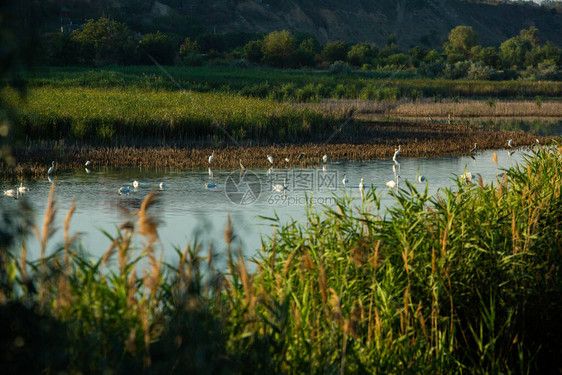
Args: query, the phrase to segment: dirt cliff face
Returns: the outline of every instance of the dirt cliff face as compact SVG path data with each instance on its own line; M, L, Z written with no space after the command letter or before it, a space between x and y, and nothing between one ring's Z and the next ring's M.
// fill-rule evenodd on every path
M187 11L202 20L206 24L221 32L235 31L262 32L285 29L310 33L323 42L340 39L352 42L369 41L383 46L389 34L396 34L399 46L403 48L419 45L430 47L441 46L451 28L460 25L470 25L479 33L481 45L497 45L506 39L515 35L523 28L534 26L539 29L541 39L551 41L558 45L562 45L562 15L539 7L500 3L489 4L451 0L262 0L217 0L210 3L205 0L191 0Z

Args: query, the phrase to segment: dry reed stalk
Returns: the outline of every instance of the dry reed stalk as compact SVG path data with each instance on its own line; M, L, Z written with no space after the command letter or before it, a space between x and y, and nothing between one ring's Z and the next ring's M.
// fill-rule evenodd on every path
M64 257L65 273L69 273L69 264L70 248L75 240L79 236L76 234L69 239L69 234L70 222L73 215L76 210L76 206L75 203L76 199L74 197L71 203L71 206L65 218L64 225Z
M154 193L149 193L142 202L141 207L137 212L139 233L146 238L149 244L153 244L158 238L157 228L160 223L158 219L152 215L148 213L149 208L156 204L158 200L158 196Z
M130 308L136 305L137 303L135 296L136 292L137 292L136 285L137 278L136 277L136 270L133 268L130 275L129 276L127 284L127 307Z
M495 153L492 153L493 157L492 155L492 160L497 166L498 162L497 157L497 153L493 152Z
M423 334L425 339L427 340L428 338L427 331L423 314L422 306L421 301L420 301L415 312L415 316L417 317Z
M125 351L134 355L136 352L136 329L132 327L125 343Z
M119 269L122 274L124 273L129 259L129 250L134 231L134 223L131 221L126 221L118 228L121 232L117 245L118 253L118 259Z
M327 292L328 288L327 283L326 271L322 261L320 257L318 260L318 269L319 275L318 280L318 284L320 291L322 302L324 306L326 306L327 298Z
M283 269L283 275L284 277L287 276L292 264L292 262L294 258L298 252L299 249L294 249L296 250L293 250L289 256L288 256Z
M381 243L381 240L378 240L375 246L374 254L369 260L369 261L373 267L373 276L375 276L379 265L381 262L379 258L379 251Z
M337 323L342 324L343 322L343 314L341 308L341 299L333 288L330 288L329 290L331 294L330 298L329 303L331 307L331 314L330 319Z
M238 271L242 284L245 295L245 301L249 311L253 312L254 307L256 299L253 293L253 287L251 278L247 270L244 258L240 250L239 249L239 254Z
M377 349L378 347L380 350L381 342L382 326L379 312L377 308L375 308L375 341L377 345Z
M362 319L363 311L363 304L359 299L354 305L351 312L350 317L345 322L344 328L345 332L355 339L359 339L359 323Z
M54 220L57 210L55 206L56 200L54 197L55 183L53 182L50 189L42 228L42 232L38 232L38 228L34 228L36 235L40 244L40 256L41 264L44 265L45 257L46 250L48 241L52 236L55 233L56 229L54 226Z
M407 275L409 275L408 258L409 260L408 252L408 248L406 247L401 253L404 264L405 272L406 270Z

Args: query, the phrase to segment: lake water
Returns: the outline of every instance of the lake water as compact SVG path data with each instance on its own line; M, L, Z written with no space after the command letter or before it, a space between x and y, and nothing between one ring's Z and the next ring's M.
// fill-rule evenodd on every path
M355 203L360 204L359 181L364 178L366 187L374 186L383 195L383 205L392 205L393 199L385 182L394 180L393 161L388 159L360 162L328 161L325 169L294 169L252 170L241 176L240 171L214 170L211 177L208 170L104 169L95 169L88 173L83 169L53 175L58 211L56 220L59 230L50 244L50 252L62 243L62 229L64 218L74 197L77 208L71 223L71 233L82 232L81 241L87 251L96 256L101 256L110 245L110 241L101 231L106 231L113 235L117 233L117 227L127 218L121 206L133 211L139 208L142 201L149 192L156 191L160 199L152 210L162 221L159 233L166 256L172 256L174 247L183 248L196 239L207 246L211 240L219 253L224 247L224 230L229 213L231 218L236 236L236 243L244 249L245 254L251 255L260 248L261 236L270 236L274 231L269 222L259 217L277 215L285 222L291 219L305 221L305 204L310 198L314 209L321 210L323 205L334 205L334 196L350 195L355 198ZM524 152L519 150L509 157L507 150L487 150L477 154L474 160L469 157L400 158L399 184L403 184L406 179L414 183L420 174L428 180L418 185L424 186L427 182L430 193L435 194L439 188L454 186L453 177L467 171L481 174L485 183L492 182L500 171L522 161ZM27 199L35 210L38 223L42 222L51 184L46 175L43 179L23 182L32 190L22 199ZM9 210L17 209L18 200L0 195L0 209ZM273 184L282 184L285 177L287 190L278 192L272 190ZM119 195L118 188L125 185L131 186L131 194ZM16 183L1 182L2 190L12 188ZM345 173L350 182L345 188L341 181ZM207 182L216 182L217 188L205 188ZM38 249L37 243L30 239L28 247ZM492 152L497 152L498 166L492 160ZM136 190L132 186L134 179L141 184ZM164 190L158 189L159 182L166 182ZM142 238L136 238L138 245Z

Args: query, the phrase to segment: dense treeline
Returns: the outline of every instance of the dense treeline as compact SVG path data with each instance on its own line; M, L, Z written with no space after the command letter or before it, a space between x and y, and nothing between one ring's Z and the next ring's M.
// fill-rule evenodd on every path
M71 33L51 34L45 37L46 65L95 65L118 64L127 65L159 63L165 65L177 64L195 66L218 60L230 60L242 68L252 64L283 68L323 68L335 73L349 73L353 69L385 71L406 70L428 78L440 77L450 79L495 80L522 78L540 80L556 80L560 78L560 66L562 62L562 49L549 42L541 43L538 38L538 30L533 27L521 30L519 34L503 42L499 47L478 45L478 34L470 26L459 26L451 30L442 50L428 49L417 46L405 51L399 49L394 35L389 36L385 46L380 47L372 43L366 42L352 45L341 40L329 42L322 46L312 36L301 33L292 33L286 30L272 32L263 36L241 33L216 34L202 33L195 37L182 39L179 35L159 32L141 35L132 31L124 24L103 17L97 20L89 20L79 29Z

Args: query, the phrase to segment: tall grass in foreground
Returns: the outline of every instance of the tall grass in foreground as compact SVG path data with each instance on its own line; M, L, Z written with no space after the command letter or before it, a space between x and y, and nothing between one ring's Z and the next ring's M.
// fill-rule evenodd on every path
M201 372L214 373L548 373L560 372L559 339L562 334L562 234L562 159L561 150L539 150L522 165L508 170L495 183L466 185L461 182L431 198L425 189L408 184L394 194L396 201L384 216L380 211L380 193L371 190L358 208L347 198L339 199L336 207L317 214L310 209L306 223L279 224L278 218L272 218L278 234L264 242L252 273L239 252L230 247L235 233L230 222L225 231L225 248L210 249L206 255L197 244L178 250L177 261L166 265L159 254L158 221L149 211L157 196L149 194L138 211L118 229L105 256L93 261L77 250L69 229L73 210L66 214L63 243L55 253L46 253L36 262L26 262L25 232L35 232L44 250L53 231L55 206L52 196L41 228L29 220L29 211L23 210L20 218L6 217L21 249L16 251L13 238L4 234L0 256L2 281L0 315L14 328L2 333L1 361L9 372L21 372L31 365L22 355L42 354L34 363L41 370L78 372L133 371L149 373ZM214 267L217 252L226 254L227 268L222 272Z
M157 90L144 90L136 88L111 88L103 89L81 88L65 89L45 87L31 90L24 102L14 92L6 89L3 93L17 110L15 124L16 134L28 140L41 139L61 139L109 143L126 142L130 144L146 139L167 140L177 142L201 139L232 140L252 139L286 141L321 136L332 131L341 116L303 108L298 108L268 100L243 97L239 95L224 93L205 93Z

